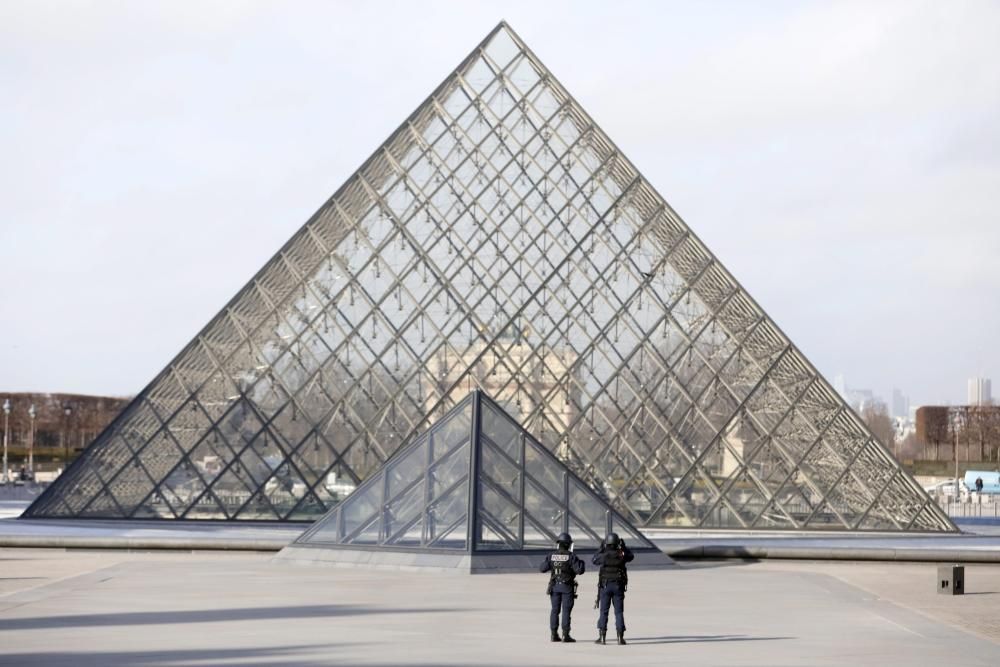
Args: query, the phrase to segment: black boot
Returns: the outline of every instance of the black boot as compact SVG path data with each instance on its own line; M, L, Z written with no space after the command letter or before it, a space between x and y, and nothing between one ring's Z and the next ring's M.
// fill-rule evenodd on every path
M565 643L574 643L577 641L573 638L572 638L568 630L564 631L563 635L562 640Z
M600 630L599 631L599 636L597 640L595 640L596 645L597 644L606 644L606 631Z
M561 640L557 631L558 630L552 630L551 633L551 641L554 642L560 642Z
M617 635L617 641L619 645L625 645L626 643L625 639L624 638L624 632L618 632Z

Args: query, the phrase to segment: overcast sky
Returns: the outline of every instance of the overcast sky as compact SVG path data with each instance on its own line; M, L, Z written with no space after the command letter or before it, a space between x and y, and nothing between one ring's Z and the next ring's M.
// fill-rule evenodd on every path
M850 387L870 387L885 396L896 385L916 403L964 402L967 377L984 374L1000 381L1000 2L429 2L4 2L0 12L0 390L130 394L138 392L346 179L500 19L504 17L827 378L843 372Z

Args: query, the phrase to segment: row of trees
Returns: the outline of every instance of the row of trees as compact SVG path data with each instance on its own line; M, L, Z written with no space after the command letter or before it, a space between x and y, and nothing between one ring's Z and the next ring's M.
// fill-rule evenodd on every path
M936 460L957 458L966 460L997 461L1000 448L1000 406L929 406L918 409L915 440L922 449L922 458Z
M83 448L109 423L129 401L125 398L69 394L23 393L0 394L0 402L9 401L10 412L6 420L9 434L8 447L12 455L22 455L32 443L32 421L28 412L33 405L35 411L33 444L36 457L45 457L50 453L66 450L72 455L75 451ZM5 416L0 412L0 420ZM0 421L0 429L5 425ZM0 439L4 434L0 431Z
M862 416L874 434L901 460L952 460L956 459L970 461L997 461L1000 454L1000 406L926 406L918 409L916 417L916 430L902 438L898 438L894 423L883 403L873 403L865 406Z

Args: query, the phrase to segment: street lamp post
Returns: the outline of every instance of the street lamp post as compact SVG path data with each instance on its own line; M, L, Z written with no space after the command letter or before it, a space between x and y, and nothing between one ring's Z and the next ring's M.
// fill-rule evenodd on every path
M33 477L33 449L35 437L35 427L36 409L33 403L29 407L28 413L30 422L30 436L28 448L28 458L27 469L30 475Z
M65 418L63 426L62 438L63 452L63 468L68 467L69 461L69 456L68 452L69 446L68 435L69 427L69 423L73 410L72 405L68 403L63 403L63 410Z
M11 409L11 405L9 399L5 399L3 404L4 420L3 453L3 471L2 475L3 483L5 484L9 483L8 458L9 421L9 416Z

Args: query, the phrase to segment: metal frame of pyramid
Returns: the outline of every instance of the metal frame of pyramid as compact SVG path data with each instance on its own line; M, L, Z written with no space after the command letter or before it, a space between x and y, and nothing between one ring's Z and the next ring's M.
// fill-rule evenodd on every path
M570 532L577 552L595 552L608 532L618 533L640 557L637 565L664 566L672 562L664 554L481 390L475 390L419 437L402 448L392 458L281 553L281 558L312 562L423 567L477 571L537 570L540 554L552 550L558 533Z
M304 520L316 518L475 387L484 388L637 526L818 530L954 531L955 527L824 379L508 26L502 22L488 36L25 513L30 517Z

